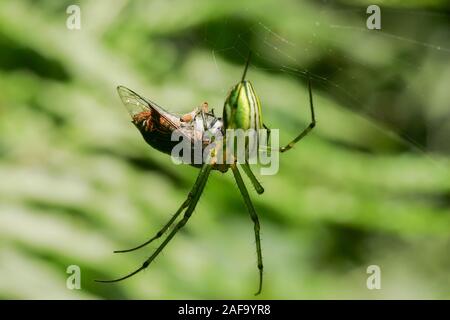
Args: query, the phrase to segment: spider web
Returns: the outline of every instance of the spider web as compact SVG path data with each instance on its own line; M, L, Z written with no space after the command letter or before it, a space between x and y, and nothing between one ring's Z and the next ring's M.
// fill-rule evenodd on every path
M427 132L418 134L422 139L417 138L418 133L408 128L402 130L397 127L395 119L390 119L389 113L383 114L358 92L358 84L366 82L368 78L361 70L373 70L375 62L365 60L338 49L344 47L346 38L340 36L351 34L357 39L365 37L387 44L406 53L427 55L422 59L415 59L421 63L414 63L414 59L403 59L400 55L392 54L390 66L400 65L404 74L416 75L433 72L427 65L431 59L433 63L442 59L448 59L450 55L450 43L444 42L442 35L436 36L437 31L415 38L403 35L403 30L398 30L382 23L382 30L370 30L365 27L365 19L369 16L359 9L340 9L328 8L320 11L320 16L314 24L321 32L311 29L310 40L300 43L284 34L283 30L262 21L258 21L236 33L232 42L226 45L218 45L214 37L220 37L220 34L212 35L206 30L204 40L211 49L211 57L218 72L222 72L218 56L225 55L233 56L236 61L243 65L251 49L254 58L250 68L267 73L281 74L298 82L305 82L310 77L316 90L320 90L320 94L339 102L335 105L348 109L373 123L379 130L380 135L387 135L416 152L421 153L431 160L436 160L435 153L450 153L450 146L447 137L450 132L450 110L438 117L430 116L426 105L422 105L415 112L425 114L425 119L417 119L418 123L422 120ZM420 18L431 19L438 18L448 20L449 14L422 10L382 9L382 20L385 13L392 19L416 19ZM349 25L329 23L324 23L326 16L336 11L346 14L358 14L361 18L358 24ZM404 96L413 94L421 100L429 100L432 91L422 90L413 90L414 81L406 81L405 88L392 96L396 100L402 100ZM325 71L320 71L320 60L315 59L317 52L321 53L326 52L327 56L339 55L339 62L332 66L328 65ZM319 41L319 33L323 38L325 28L329 34L326 45ZM301 65L314 65L312 69L300 68ZM250 38L255 39L259 47L249 42ZM392 114L406 111L393 109ZM376 88L376 78L370 85ZM356 70L351 70L351 66L356 66ZM425 38L431 41L421 41Z

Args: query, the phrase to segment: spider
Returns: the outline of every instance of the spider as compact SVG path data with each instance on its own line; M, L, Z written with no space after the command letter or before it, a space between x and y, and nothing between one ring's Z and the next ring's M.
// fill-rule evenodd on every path
M205 132L221 133L226 141L228 129L252 129L257 132L266 129L270 135L270 129L263 124L261 106L260 101L250 81L246 80L246 76L250 61L251 53L249 53L241 79L230 91L225 100L222 118L214 116L213 109L210 113L206 102L191 112L181 116L167 111L153 102L123 86L117 88L120 98L132 116L132 122L141 133L145 141L154 148L169 155L178 142L171 139L172 133L176 130L194 146L198 142L203 150L213 142L211 138L205 137ZM263 263L260 236L260 225L258 217L238 168L238 163L249 178L258 194L262 194L264 189L251 170L248 161L239 162L234 160L225 164L216 162L214 157L205 157L200 163L190 163L201 169L193 186L186 199L168 222L155 235L145 242L131 249L114 251L123 253L133 251L143 247L164 235L173 224L174 227L150 257L138 268L125 276L111 280L97 280L95 281L108 283L122 281L135 275L148 267L181 228L185 226L192 214L202 194L211 171L216 170L226 173L230 168L254 225L254 231L256 243L257 265L259 272L259 283L256 295L261 294L263 282ZM289 150L316 126L310 77L308 77L308 86L311 123L304 129L288 144L275 150L282 153ZM184 212L183 216L175 225L175 220Z

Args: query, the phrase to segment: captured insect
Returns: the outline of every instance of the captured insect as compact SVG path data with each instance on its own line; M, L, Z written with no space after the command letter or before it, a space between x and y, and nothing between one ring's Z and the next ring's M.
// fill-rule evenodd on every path
M207 102L200 107L187 114L179 115L166 111L155 103L122 86L117 87L120 98L132 116L132 122L141 133L145 141L154 148L169 155L178 142L171 139L172 134L176 129L185 138L189 140L192 146L199 144L204 151L213 141L208 133L220 133L226 141L228 129L252 129L256 131L265 130L270 131L263 122L260 101L250 81L246 80L246 74L249 66L251 54L248 55L241 80L230 91L225 100L222 118L215 116L213 111L209 111ZM191 216L201 196L207 182L211 170L226 172L231 169L233 175L253 223L256 243L257 265L259 272L259 283L256 295L261 293L263 282L263 265L260 235L260 223L256 212L237 165L242 168L259 194L263 193L264 189L251 170L248 161L239 162L235 159L226 163L217 163L213 155L217 148L227 148L222 143L219 147L213 148L210 156L203 159L201 163L191 164L201 169L193 186L186 199L168 222L155 235L145 242L131 249L114 251L120 253L133 251L145 246L164 235L173 224L175 226L151 256L138 268L125 276L112 280L97 280L95 281L108 283L122 281L135 275L149 266L176 234L187 222ZM308 77L308 86L311 121L309 125L288 144L275 150L279 152L285 152L289 150L315 127L315 118L311 82ZM175 224L175 220L184 212L183 217Z

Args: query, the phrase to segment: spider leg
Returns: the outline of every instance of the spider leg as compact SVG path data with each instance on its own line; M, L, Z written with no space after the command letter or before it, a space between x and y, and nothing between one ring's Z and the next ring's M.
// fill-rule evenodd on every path
M268 127L263 123L264 130L265 128L267 131L267 137L268 141L270 140L270 136L271 132L270 128Z
M249 163L247 161L243 164L241 164L241 165L244 170L244 171L249 178L256 191L258 194L262 194L264 192L264 188L263 187L257 179L256 177L251 170Z
M234 163L231 167L234 177L237 183L238 187L246 205L251 218L254 223L254 230L256 243L257 259L258 263L257 264L259 271L259 285L258 290L255 295L259 295L261 293L263 280L263 266L261 246L260 239L260 227L259 220L248 193L242 178L236 165Z
M188 197L180 207L177 211L162 229L157 232L156 235L151 238L142 244L132 248L123 250L117 250L113 252L115 253L121 253L130 252L141 248L149 244L163 235L174 222L180 214L189 204L192 198L192 191L191 191L188 196Z
M176 224L174 228L169 234L166 238L159 246L155 251L143 264L143 265L134 271L120 278L115 279L111 280L94 280L97 282L109 283L122 281L133 276L134 275L147 268L151 263L159 254L165 247L175 235L186 223L189 219L193 212L198 202L203 191L209 176L210 172L212 168L210 164L204 164L201 169L196 181L192 189L192 198L184 215L182 219Z
M310 78L308 78L308 82L309 100L310 104L311 120L310 124L298 135L290 142L285 146L284 147L280 147L278 151L282 153L287 151L291 149L294 145L302 139L315 127L316 123L314 109L312 91L311 86L311 82ZM267 130L270 138L270 129L268 128L264 125L264 128Z

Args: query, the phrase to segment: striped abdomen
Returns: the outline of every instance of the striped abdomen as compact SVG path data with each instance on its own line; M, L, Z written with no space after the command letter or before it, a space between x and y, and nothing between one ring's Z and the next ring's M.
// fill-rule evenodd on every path
M223 115L224 128L227 129L245 129L243 130L253 129L257 131L263 127L260 101L253 88L252 84L248 80L243 80L232 88L225 101Z

